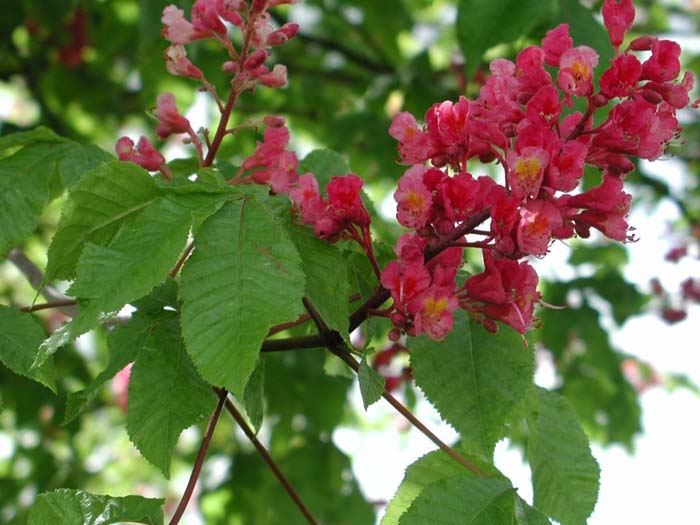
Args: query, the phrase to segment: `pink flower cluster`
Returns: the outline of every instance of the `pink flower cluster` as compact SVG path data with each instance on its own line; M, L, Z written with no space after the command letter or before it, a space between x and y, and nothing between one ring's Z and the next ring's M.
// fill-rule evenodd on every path
M689 72L680 80L680 49L677 43L645 36L632 41L623 53L619 48L635 17L631 0L604 0L603 19L616 55L600 78L598 93L594 87L594 72L600 57L588 46L574 47L566 24L549 31L539 46L530 46L519 53L515 62L499 59L491 63L491 73L477 99L439 102L427 110L423 128L410 113L398 113L388 131L397 141L402 162L410 165L399 181L395 195L398 222L414 232L403 236L396 248L397 259L386 266L381 274L381 284L391 292L394 338L400 330L410 335L424 333L437 340L445 336L452 327L452 313L459 305L487 328L495 332L499 320L524 334L535 322L534 307L540 300L537 274L524 257L545 255L552 240L589 236L592 227L612 239L624 242L632 238L626 219L632 199L623 189L624 176L635 168L631 158L657 159L680 132L676 111L688 105L693 78ZM459 285L455 277L462 262L461 249L468 247L482 248L485 270ZM485 163L497 161L505 172L502 185L487 176L476 177L467 171L472 159ZM587 164L602 170L600 185L574 195ZM619 99L599 125L594 122L596 111L614 99ZM577 98L585 101L585 112L572 111ZM650 51L643 62L633 52ZM476 229L486 218L491 220L487 229ZM430 260L423 254L444 250Z
M161 20L164 25L162 34L171 44L164 53L167 70L174 75L191 78L202 83L205 90L210 92L217 102L220 111L226 119L231 111L219 98L214 87L206 78L203 72L188 59L185 45L200 39L213 39L226 49L230 59L222 64L222 70L232 77L231 84L232 88L231 105L241 91L254 89L258 85L270 87L280 87L286 85L287 79L286 67L278 64L271 69L265 63L269 57L271 48L283 44L298 32L298 24L288 23L277 29L272 25L268 8L294 2L289 0L196 0L191 11L191 21L186 19L183 10L171 4L164 9ZM205 162L201 140L192 128L188 119L179 113L173 94L165 93L158 97L155 115L158 120L157 133L162 140L173 134L187 134L190 140L197 148L201 165ZM118 159L134 162L151 171L162 171L167 177L168 171L163 157L145 137L140 138L137 151L133 150L133 141L123 136L117 144ZM278 192L285 184L280 173L285 172L290 173L296 169L296 160L287 155L280 159L281 165L273 177L268 166L268 179L259 182L270 182ZM284 139L282 131L268 130L272 132L270 137L266 136L266 143L278 144ZM237 30L242 33L243 45L237 50L229 33ZM284 121L280 124L265 123L277 129ZM263 173L258 173L257 178L265 177Z

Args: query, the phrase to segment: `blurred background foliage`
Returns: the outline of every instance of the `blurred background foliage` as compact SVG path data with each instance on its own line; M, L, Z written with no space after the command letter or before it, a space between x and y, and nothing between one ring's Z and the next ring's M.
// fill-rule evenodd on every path
M397 160L394 140L386 133L393 115L402 110L421 116L433 102L475 95L488 72L487 61L497 56L512 57L558 23L569 23L575 43L610 50L606 35L593 12L603 3L572 0L526 2L508 1L456 0L310 0L275 10L275 22L296 21L302 29L291 42L274 50L273 61L287 65L291 81L285 90L261 90L243 97L233 116L233 123L269 113L287 116L298 152L325 147L341 152L351 169L363 177L376 209L381 211L403 170ZM154 119L148 113L161 92L173 91L181 108L195 106L199 125L213 125L214 107L196 94L190 81L169 75L164 68L160 13L170 0L5 0L0 25L0 136L42 125L82 143L93 143L111 152L118 135L146 133L153 140ZM194 458L202 428L192 428L181 437L172 481L167 482L130 445L124 429L125 385L116 380L102 389L83 417L63 425L66 394L88 386L109 360L105 332L95 332L57 356L58 395L0 366L0 521L23 524L26 507L37 493L59 487L81 488L98 493L160 495L175 504ZM565 310L541 309L542 327L532 333L538 358L554 362L559 391L573 403L592 438L604 444L619 443L632 449L634 436L641 432L639 392L660 380L653 367L612 344L608 331L651 309L672 320L667 311L680 309L674 290L649 293L648 283L627 282L623 274L628 261L626 247L598 242L572 249L565 279L543 281L544 300L553 305L569 305ZM261 434L310 507L331 524L373 524L376 509L360 493L347 457L332 443L332 432L341 422L362 425L362 416L346 403L352 382L318 350L265 356L266 421ZM201 511L208 524L293 524L300 518L245 438L226 420L221 420L202 486ZM685 143L673 145L671 153L683 172L682 181L672 185L642 166L628 179L638 205L655 206L666 202L678 209L678 220L669 233L696 256L700 231L700 123L697 112L683 115ZM632 35L665 33L683 39L698 33L700 3L696 0L665 2L638 0L638 19ZM0 263L0 304L27 305L35 298L31 286L9 261ZM59 216L60 197L46 210L39 229L21 248L40 269ZM191 44L188 55L223 92L222 52L208 41ZM226 144L218 160L236 164L252 150L259 135L250 130ZM401 232L392 220L375 216L376 231L389 248ZM364 336L365 343L379 350L387 347L386 326L376 322ZM63 317L59 311L39 314L48 330L56 327ZM357 262L358 290L366 294L372 283L364 282L369 270ZM162 145L171 157L187 158L188 150L175 142ZM664 385L695 388L685 376L661 377ZM687 68L699 71L698 45L683 56ZM410 381L400 385L400 394L411 403L417 398ZM174 2L189 12L191 1L179 0Z

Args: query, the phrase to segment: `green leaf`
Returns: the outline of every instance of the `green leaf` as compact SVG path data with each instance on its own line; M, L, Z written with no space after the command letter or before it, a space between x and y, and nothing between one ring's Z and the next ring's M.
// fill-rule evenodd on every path
M504 434L506 424L532 383L534 367L533 349L523 347L522 339L516 332L503 326L497 335L492 334L476 323L469 320L466 313L459 309L455 314L454 328L443 342L430 341L425 335L417 338L410 345L411 364L416 382L446 421L453 425L460 434L467 450L490 458L495 444Z
M442 479L467 474L464 467L441 451L437 450L425 455L417 460L407 468L403 479L396 493L389 503L381 521L381 525L398 525L400 518L424 489L430 484Z
M300 163L299 173L311 172L315 175L319 185L319 190L323 193L327 184L333 176L342 176L350 173L350 168L345 157L337 152L327 149L319 149L311 151Z
M285 224L286 229L302 260L302 268L306 276L306 295L329 327L339 332L347 344L350 344L349 335L349 326L350 306L348 300L352 292L347 264L343 255L337 246L331 245L317 238L311 228L294 224L288 215Z
M37 142L58 143L67 142L66 139L58 135L48 128L40 126L31 130L13 133L0 137L0 153L4 153L10 150L14 150Z
M127 419L127 431L131 440L147 460L160 469L167 479L175 445L181 432L205 418L213 409L215 398L210 388L198 375L182 343L177 319L169 319L159 324L138 356L132 368L129 384Z
M246 412L251 423L255 430L259 431L262 423L264 412L264 391L265 369L265 362L264 355L261 355L257 364L245 387L243 399Z
M18 374L28 377L46 386L56 393L53 361L47 361L40 367L33 369L31 367L38 349L44 338L44 330L31 314L21 312L15 309L0 305L0 361L11 370Z
M577 266L586 263L591 263L602 269L606 269L619 268L626 265L629 261L629 255L626 247L621 244L612 242L608 244L598 245L592 245L582 244L575 247L571 252L568 262L573 265Z
M57 150L63 151L66 145L54 143L38 143L26 147L7 158L0 160L0 239L0 257L31 234L37 227L40 215L49 198L49 180L55 168L55 158Z
M486 50L500 43L509 43L528 33L539 24L548 19L556 9L556 5L548 0L541 0L534 2L523 2L519 0L460 0L458 6L458 13L456 25L457 39L460 47L467 60L467 71L471 74L479 67L482 57Z
M522 498L518 497L516 500L515 515L516 513L516 525L551 525L551 523L547 517L539 511L526 503Z
M415 499L399 520L399 525L424 525L428 523L438 525L510 525L514 520L514 509L515 491L508 482L501 479L483 478L461 474L438 480L427 485Z
M102 311L112 311L120 308L127 303L145 295L164 280L177 261L185 245L192 222L192 216L189 210L171 197L165 197L157 200L150 205L108 246L104 246L88 243L80 257L77 272L77 279L68 291L70 295L99 302Z
M573 409L567 400L556 394L537 387L536 400L531 401L531 414L528 420L529 437L528 444L528 458L532 471L534 494L534 505L564 525L583 525L593 510L597 499L600 472L597 462L591 453L588 440Z
M271 325L295 318L302 310L301 298L305 289L305 281L298 253L287 235L267 209L253 197L245 196L240 199L226 204L203 224L195 239L195 250L183 268L181 289L183 334L189 351L202 376L212 384L224 386L240 399L246 384L256 365L261 345Z
M142 316L134 316L127 324L114 329L107 337L107 344L109 351L109 361L106 367L87 388L68 394L66 402L66 411L63 424L67 424L81 414L101 387L127 365L135 360L138 353L143 347L150 335L151 325L150 320Z
M165 503L163 499L144 498L139 496L114 497L103 495L97 495L79 490L59 489L38 496L29 511L27 525L108 525L123 522L132 522L153 525L159 525L163 523L163 513L161 507Z
M72 147L57 163L57 169L61 184L63 188L70 188L77 183L84 174L103 163L114 160L114 157L97 146L90 144L84 146L77 143L71 143Z
M385 389L385 379L379 373L369 366L364 355L360 365L358 373L359 384L365 410L366 409L380 399Z
M75 277L77 263L86 242L105 246L114 239L128 221L157 199L161 191L152 177L143 169L131 163L114 161L102 164L92 171L83 176L70 195L67 206L62 215L58 226L58 230L49 248L45 282L55 279L71 279Z

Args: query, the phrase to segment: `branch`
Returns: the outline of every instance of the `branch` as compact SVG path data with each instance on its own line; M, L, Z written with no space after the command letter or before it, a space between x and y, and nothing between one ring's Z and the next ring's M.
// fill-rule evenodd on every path
M261 456L297 507L311 525L318 525L319 523L304 504L298 494L288 481L263 444L257 438L233 403L226 396L225 403L226 408Z
M48 285L41 287L44 277L43 273L26 255L20 248L13 248L7 256L7 260L13 263L17 268L25 277L33 288L45 298L51 306L46 306L38 305L26 308L34 308L21 311L31 311L57 307L64 313L72 317L76 315L75 301L67 297L52 286Z
M182 517L191 497L198 479L215 429L224 404L227 399L227 392L224 388L217 392L219 399L217 406L211 418L199 450L185 491L182 496L174 515L170 520L169 525L177 525Z
M461 455L454 449L442 441L419 420L415 415L385 389L382 396L415 427L436 445L453 459L476 475L482 477L489 477L484 471ZM327 326L314 307L306 297L303 301L306 308L317 327L320 335L329 351L341 359L357 373L359 372L359 365L344 347L341 337Z
M77 301L73 299L66 299L64 300L60 300L53 302L45 303L41 304L37 304L20 308L19 310L26 313L43 310L45 309L58 308L69 306L73 306L77 305Z

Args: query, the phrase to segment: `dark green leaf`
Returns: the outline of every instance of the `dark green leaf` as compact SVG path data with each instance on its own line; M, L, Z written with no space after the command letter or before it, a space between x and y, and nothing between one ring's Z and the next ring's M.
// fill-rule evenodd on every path
M325 187L333 176L342 176L348 174L350 170L348 163L345 157L334 151L326 149L319 149L311 152L300 162L299 171L301 173L312 172L318 181L321 193L325 192Z
M536 509L526 503L522 498L518 497L516 500L515 515L516 513L516 525L551 525L551 523L547 517Z
M556 7L554 3L548 0L541 0L534 2L523 2L519 0L460 0L458 6L458 14L456 27L458 42L463 53L467 60L467 68L470 73L475 72L481 62L482 57L485 51L499 43L509 43L526 34L537 25L550 18Z
M115 497L91 494L80 490L59 489L48 493L40 494L29 511L27 525L107 525L125 522L132 522L153 525L159 525L163 523L163 513L161 507L165 501L161 499L153 499L137 496Z

